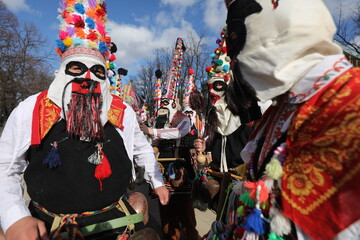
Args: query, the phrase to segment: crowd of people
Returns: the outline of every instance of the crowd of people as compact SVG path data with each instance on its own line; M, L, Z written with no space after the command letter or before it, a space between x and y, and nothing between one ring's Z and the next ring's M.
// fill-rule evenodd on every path
M182 39L177 38L170 75L163 79L161 95L153 113L154 119L151 123L142 117L122 98L110 93L110 62L115 59L116 48L105 30L107 19L106 7L103 0L66 0L61 3L59 34L57 52L61 58L60 68L49 89L27 98L13 110L4 128L0 141L0 240L53 239L149 239L196 240L200 239L249 240L264 239L279 240L283 239L316 240L341 239L354 240L360 238L360 211L356 206L360 191L358 185L360 178L360 69L352 66L333 39L336 30L332 17L322 0L224 0L227 10L226 26L222 29L209 67L203 70L208 73L209 112L204 112L205 107L200 93L195 87L181 107L177 90L183 55L186 48ZM130 192L136 178L136 167L142 168L141 174L158 200L160 219L150 217L145 195ZM198 235L194 207L201 210L212 209L216 214L216 219L203 237ZM29 203L23 198L25 183L30 199ZM150 221L159 221L160 231Z

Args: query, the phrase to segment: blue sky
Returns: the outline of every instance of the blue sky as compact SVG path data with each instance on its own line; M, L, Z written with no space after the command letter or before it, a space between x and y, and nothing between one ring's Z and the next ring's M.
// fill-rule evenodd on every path
M135 72L146 59L152 57L153 51L158 48L173 46L177 37L184 37L186 42L186 37L190 32L197 38L203 30L206 34L206 40L210 47L216 47L215 41L223 25L225 25L226 11L223 0L125 0L107 0L109 22L108 26L111 30L110 35L118 47L117 58L117 66L129 69L129 74L135 74ZM50 48L55 48L55 41L57 37L57 14L58 0L2 0L13 13L19 18L20 22L33 22L40 30L43 36L49 40ZM324 0L335 19L338 15L338 11L341 1L345 18L349 15L350 10L360 3L360 0ZM59 66L54 66L55 69Z

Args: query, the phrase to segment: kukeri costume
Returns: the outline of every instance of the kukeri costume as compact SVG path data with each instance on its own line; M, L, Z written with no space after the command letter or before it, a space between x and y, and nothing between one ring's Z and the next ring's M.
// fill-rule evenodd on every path
M258 119L261 115L260 109L257 105L255 98L247 98L244 94L244 101L249 103L248 110L241 106L234 107L234 99L229 94L233 87L233 76L230 67L230 57L227 56L227 48L225 40L228 28L224 27L221 32L221 38L217 39L218 47L214 49L212 57L212 65L206 68L209 78L208 82L209 97L211 104L211 108L207 116L206 135L206 151L211 152L212 160L209 166L204 168L200 173L199 179L194 183L198 191L196 205L200 210L204 210L208 207L217 210L217 217L220 218L223 206L227 204L223 200L228 185L232 180L228 177L230 173L237 175L245 174L240 170L245 168L240 153L249 138L254 126L254 120ZM216 181L220 182L222 186L218 195L219 185ZM242 95L241 90L235 94ZM226 175L226 179L223 181L222 177ZM198 181L201 180L201 185ZM209 175L209 169L211 170Z
M217 166L219 171L224 172L228 172L231 168L234 172L236 168L243 163L240 153L252 131L255 120L261 116L260 110L256 103L253 99L251 103L250 111L243 110L235 111L229 103L233 101L228 93L232 85L233 78L230 68L230 59L227 55L227 48L225 40L227 29L225 26L221 33L221 37L217 41L218 47L214 50L213 59L213 65L206 69L209 75L208 86L211 103L211 109L207 118L208 124L208 137L207 141L208 149L212 154L213 163ZM240 92L236 94L242 94Z
M109 50L111 43L105 31L106 7L104 1L63 1L59 11L63 20L60 26L58 45L57 50L61 57L62 62L56 77L48 90L32 96L19 104L10 115L0 140L0 215L2 227L5 231L16 221L23 217L32 215L44 221L53 238L66 237L64 231L72 236L81 235L86 238L103 237L113 238L126 233L125 229L141 228L142 216L134 211L127 202L125 195L128 184L135 176L133 165L133 158L137 164L145 167L145 177L154 189L164 184L151 147L139 128L135 113L122 99L110 94L109 83L106 77L107 60L114 59ZM31 200L29 210L22 196L23 190L19 174L23 173Z
M164 128L160 129L159 123L155 120L154 135L155 139L153 143L159 150L159 160L163 169L163 175L165 184L168 188L172 195L170 198L169 204L165 206L160 206L160 215L166 239L174 239L170 237L180 238L182 230L186 239L197 239L198 235L196 228L195 230L196 222L193 206L193 202L190 195L191 191L191 183L194 176L193 170L190 161L188 152L185 151L188 143L188 139L181 143L181 139L184 137L188 138L191 130L191 122L189 117L180 111L175 110L175 114L169 114L169 116L174 116L169 124L165 124ZM169 161L160 161L165 158L176 158L183 159L185 160ZM170 106L177 106L174 102Z
M228 8L228 43L232 46L229 55L233 57L235 78L239 82L245 81L252 86L259 98L263 101L273 99L273 105L265 114L242 153L243 159L249 163L248 180L237 186L236 191L240 200L234 211L232 234L233 239L257 239L263 237L273 239L358 239L360 212L355 202L360 193L357 183L360 179L359 164L359 128L355 126L359 119L359 88L360 70L352 67L343 55L340 48L331 41L336 29L331 16L321 0L313 1L281 1L256 0L241 1L230 1Z
M160 206L160 212L163 229L166 239L179 239L182 231L185 238L190 240L198 238L198 233L195 228L196 222L191 195L191 183L194 176L193 170L190 162L189 155L188 141L180 142L183 137L187 139L191 129L191 120L187 115L180 111L180 106L177 98L178 88L182 66L182 57L185 47L181 38L178 37L173 58L173 64L169 76L163 83L162 97L159 102L153 130L153 141L152 145L158 149L159 154L158 159L161 163L165 183L172 195L168 205L164 206ZM156 72L158 78L162 75Z

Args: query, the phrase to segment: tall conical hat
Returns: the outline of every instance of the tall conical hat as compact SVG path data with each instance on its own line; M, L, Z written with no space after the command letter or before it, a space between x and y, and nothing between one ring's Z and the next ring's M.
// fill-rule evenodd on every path
M195 86L194 71L191 66L189 69L189 74L188 79L185 85L185 91L183 99L183 104L189 106L189 101L190 95Z
M186 49L182 38L179 37L176 42L175 48L173 56L171 70L165 81L164 79L163 85L162 98L167 98L170 100L177 98L179 83L180 80L183 61L183 54L185 50Z

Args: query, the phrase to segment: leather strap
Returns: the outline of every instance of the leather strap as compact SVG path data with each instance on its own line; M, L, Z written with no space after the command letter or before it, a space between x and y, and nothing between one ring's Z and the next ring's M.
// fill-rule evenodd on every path
M122 199L122 197L121 197L118 202L120 204L116 206L120 211L124 212L126 216L131 216L131 214L124 203ZM133 224L129 224L128 227L130 231L131 229L131 231L135 229L135 225Z

